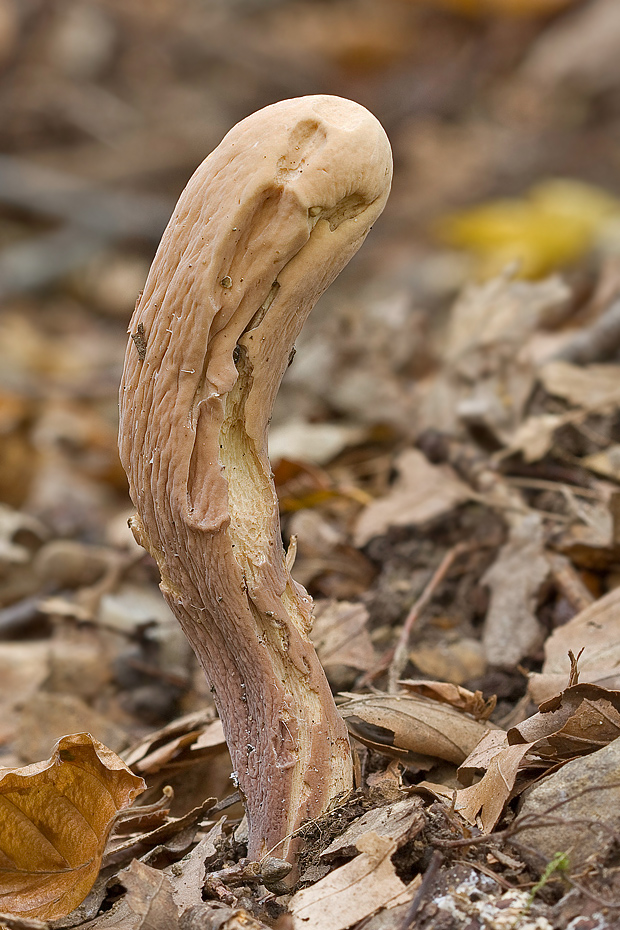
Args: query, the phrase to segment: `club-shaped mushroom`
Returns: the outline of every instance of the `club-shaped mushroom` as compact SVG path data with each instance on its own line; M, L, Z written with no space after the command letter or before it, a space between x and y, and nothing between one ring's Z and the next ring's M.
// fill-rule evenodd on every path
M251 115L235 126L192 176L165 231L132 319L120 394L120 451L137 514L132 521L133 532L159 565L162 592L182 626L210 681L249 821L249 856L257 859L269 852L292 861L296 849L292 835L304 820L322 815L336 796L352 787L351 762L347 733L310 640L311 598L290 576L281 539L278 506L267 453L267 430L275 395L288 364L295 339L317 299L354 254L385 205L391 181L391 150L382 126L364 107L343 98L321 95L281 101Z

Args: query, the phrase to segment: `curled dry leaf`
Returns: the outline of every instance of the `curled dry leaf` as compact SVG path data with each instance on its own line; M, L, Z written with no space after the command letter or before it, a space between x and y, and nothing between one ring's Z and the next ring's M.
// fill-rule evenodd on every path
M145 783L128 769L119 757L87 733L63 737L57 744L49 760L18 769L6 769L0 772L0 911L26 916L51 919L65 916L85 898L97 877L105 846L117 813L130 805L145 788Z
M478 286L467 286L451 309L446 335L442 367L438 375L419 385L417 414L421 428L435 428L439 422L444 433L459 435L465 424L490 431L501 444L509 444L522 421L525 408L536 380L537 362L532 341L539 330L557 323L565 315L570 291L558 277L538 282L516 281L507 273Z
M175 930L178 926L179 911L173 899L173 891L169 879L165 873L146 865L138 860L133 860L129 867L122 874L121 879L127 890L125 901L132 929L161 927L167 930ZM123 920L122 926L126 925Z
M124 754L125 761L137 772L144 775L188 767L226 749L221 721L208 711L199 711L181 717L165 727L151 734Z
M193 907L184 914L181 924L182 930L269 930L269 926L256 919L247 911L243 908L231 907L218 901L209 901ZM288 928L291 924L285 923L282 928Z
M509 730L508 739L511 744L532 742L537 756L554 763L567 761L571 758L590 753L606 745L620 736L620 692L608 690L592 684L582 683L568 688L559 695L540 705L539 712Z
M620 692L609 691L590 684L579 684L571 687L540 706L539 712L500 736L491 733L478 745L458 771L462 779L471 778L475 769L487 769L481 781L457 792L455 808L471 823L479 822L484 832L491 832L498 822L508 801L523 791L543 770L565 765L576 757L594 752L616 740L620 734Z
M494 695L486 701L481 691L472 692L464 687L452 683L429 680L403 680L398 683L409 692L447 704L459 711L469 714L479 721L485 721L490 717L497 703L497 699Z
M367 671L376 665L377 658L367 626L369 615L364 605L345 601L325 600L315 602L315 617L311 637L323 666L329 674L329 668L341 666Z
M533 744L521 744L514 746L506 745L490 760L488 769L479 783L457 791L455 809L470 823L475 823L479 820L483 832L490 833L494 828L502 815L505 805L512 795L518 775L525 757Z
M492 725L481 723L445 704L412 694L391 695L387 694L376 694L371 696L347 695L353 699L339 707L351 734L363 744L418 768L430 768L439 758L459 766Z
M390 804L372 809L349 825L346 830L329 845L321 854L321 858L327 861L358 854L357 841L370 832L394 842L398 848L419 833L425 825L424 802L420 796L403 798Z

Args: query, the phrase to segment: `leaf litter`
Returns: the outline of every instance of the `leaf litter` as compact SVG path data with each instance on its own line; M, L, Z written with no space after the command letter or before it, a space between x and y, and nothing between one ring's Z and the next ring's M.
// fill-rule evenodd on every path
M578 915L599 930L615 926L620 883L614 849L617 805L619 519L618 468L619 269L614 107L608 103L620 80L620 20L614 2L437 0L385 3L380 15L363 1L215 4L68 4L48 12L0 2L0 64L12 73L0 98L5 144L0 165L0 639L0 786L12 778L49 778L68 763L41 763L58 737L87 730L130 785L147 782L140 805L105 823L100 784L73 775L100 827L86 842L78 829L55 855L56 873L41 875L28 839L15 841L24 860L22 898L0 922L11 927L321 927L463 929L475 920L516 930L563 929ZM351 731L357 787L318 823L306 824L300 886L281 887L277 862L247 863L243 808L205 678L159 595L155 565L136 546L126 525L131 509L116 451L116 394L128 315L171 207L190 172L236 119L278 97L300 95L317 86L366 102L385 123L399 156L398 191L367 244L366 263L328 294L306 326L274 415L275 468L285 537L298 537L295 573L316 599L315 643ZM28 787L19 799L34 824L42 791ZM107 188L131 205L132 225L126 227ZM47 842L66 822L51 803ZM54 881L67 895L49 903ZM107 219L93 236L93 215Z

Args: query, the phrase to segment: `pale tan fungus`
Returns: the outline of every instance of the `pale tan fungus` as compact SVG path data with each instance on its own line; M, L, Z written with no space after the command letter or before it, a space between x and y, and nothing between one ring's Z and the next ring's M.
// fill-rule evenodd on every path
M321 95L283 101L253 114L235 126L191 178L166 229L132 319L120 395L120 451L137 513L132 522L136 537L158 562L163 594L179 620L211 682L249 820L249 856L259 858L269 851L293 860L296 844L290 836L304 820L322 815L336 796L352 788L351 761L347 733L308 635L311 625L311 598L289 575L281 540L278 506L267 453L267 430L273 403L296 337L317 299L357 250L386 202L391 180L391 150L385 133L376 119L362 106L341 98Z

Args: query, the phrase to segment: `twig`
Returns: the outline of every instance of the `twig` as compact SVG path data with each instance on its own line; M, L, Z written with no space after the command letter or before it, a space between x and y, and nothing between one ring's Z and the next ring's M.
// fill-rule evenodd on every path
M469 544L459 543L447 552L420 596L412 607L404 622L399 639L389 660L388 691L393 694L397 689L398 681L401 677L407 662L410 636L415 624L432 599L437 589L444 579L456 558L470 548Z
M582 796L595 791L601 791L620 788L620 781L602 786L598 784L588 786L555 803L543 811L522 815L514 821L505 829L491 834L484 834L453 840L434 840L434 846L442 848L457 848L472 845L495 844L511 838L524 830L544 828L550 826L556 825L578 824L582 823L591 827L594 826L614 836L614 832L603 823L585 818L567 820L565 817L556 819L548 816L560 808Z
M432 855L431 859L417 892L412 901L399 930L412 930L414 924L413 922L420 908L430 891L437 874L443 862L443 857L436 849Z

